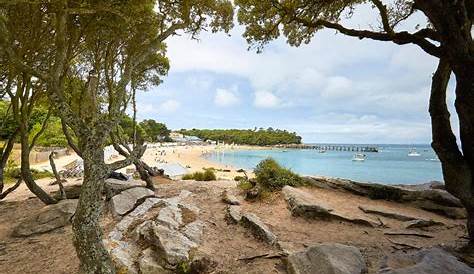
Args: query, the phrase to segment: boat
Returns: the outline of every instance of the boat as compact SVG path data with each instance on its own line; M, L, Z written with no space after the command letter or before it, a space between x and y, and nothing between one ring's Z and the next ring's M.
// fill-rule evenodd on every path
M319 150L319 153L326 153L326 150Z
M422 155L416 151L417 150L413 148L413 149L410 150L408 154L409 157L418 157Z
M352 159L352 161L356 161L361 162L366 160L366 156L365 154L357 153L356 155L355 153Z

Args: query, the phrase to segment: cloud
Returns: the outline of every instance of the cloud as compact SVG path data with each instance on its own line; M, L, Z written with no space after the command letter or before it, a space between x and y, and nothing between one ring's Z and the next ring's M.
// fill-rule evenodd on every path
M218 88L217 90L216 88L216 93L214 98L214 102L217 106L222 107L227 107L235 105L239 103L240 102L240 98L237 94L236 88L234 88L234 91L227 89Z
M279 98L270 92L266 91L256 91L255 94L254 104L256 107L263 108L275 108L279 106L280 106L281 102L280 98Z
M162 113L167 113L167 114L176 112L179 108L181 106L180 102L177 101L173 99L169 99L159 105L157 112Z

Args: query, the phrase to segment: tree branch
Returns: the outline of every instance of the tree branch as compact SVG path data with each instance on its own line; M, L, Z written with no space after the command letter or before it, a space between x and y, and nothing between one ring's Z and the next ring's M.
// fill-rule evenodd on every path
M52 113L52 111L50 107L47 113L47 116L46 116L44 121L43 121L41 129L36 133L32 140L30 144L29 150L32 150L35 145L36 142L39 137L43 134L47 127L48 123L48 122Z
M382 23L383 28L386 33L393 34L393 30L389 23L388 12L386 6L379 0L371 0L375 6L376 6L379 11L381 17Z

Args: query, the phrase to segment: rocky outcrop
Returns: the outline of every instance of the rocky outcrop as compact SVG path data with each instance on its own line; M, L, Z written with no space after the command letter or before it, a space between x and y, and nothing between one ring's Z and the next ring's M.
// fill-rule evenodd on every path
M404 223L406 229L419 228L424 228L434 226L443 226L444 224L445 223L435 221L430 219L431 220L426 220L419 219L410 221Z
M403 221L407 221L418 220L418 218L413 216L411 216L397 212L389 210L389 209L378 208L367 206L359 206L359 209L363 211L364 213L380 215L381 216L398 220Z
M234 224L236 224L240 222L242 218L242 215L240 206L230 205L226 207L226 214L225 216L227 223Z
M241 222L243 226L249 228L250 230L254 235L256 237L271 245L276 244L277 240L277 237L273 234L269 228L259 217L254 214L250 213L244 213L241 218Z
M327 219L327 220L334 219L358 224L368 226L375 227L379 225L379 224L367 218L351 216L343 213L337 212L330 208L326 205L322 204L316 200L313 196L306 192L302 190L289 186L285 186L282 190L289 209L293 216L299 216L310 219L314 218Z
M301 216L309 218L330 218L332 209L327 208L327 206L321 204L317 201L310 195L303 191L290 186L286 186L282 189L286 202L287 200L288 207L291 212L293 216Z
M222 201L227 204L232 205L240 205L240 201L232 194L231 194L227 189L222 192Z
M311 274L315 273L322 274L362 274L367 272L367 268L362 255L358 248L354 247L335 243L329 244L321 244L310 247L303 251L291 254L287 257L287 271L291 274Z
M78 183L64 186L64 190L66 194L66 198L69 199L78 199L80 195L81 192L82 182L80 183ZM56 199L61 199L61 195L59 190L51 193L52 196Z
M143 203L124 216L110 232L106 241L106 245L109 249L114 262L118 269L122 269L123 273L172 273L180 263L191 264L191 252L196 249L200 243L205 223L197 219L198 210L195 206L182 201L192 194L188 191L182 191L180 195L166 199L153 197L144 199ZM137 189L133 188L125 191Z
M122 216L131 211L136 207L138 202L144 198L153 196L154 192L146 188L139 187L135 187L123 191L119 194L112 197L110 201L111 209L114 216Z
M436 182L423 185L412 186L410 185L387 185L372 183L362 183L344 179L332 178L317 176L305 177L305 181L309 184L318 187L328 189L335 189L347 191L357 195L366 196L372 199L381 199L393 201L409 203L417 207L445 216L452 218L462 218L466 216L465 211L462 207L462 205L458 199L446 191Z
M38 214L24 220L14 228L13 235L17 237L24 237L29 236L35 234L39 234L48 232L67 225L70 223L70 219L75 212L77 205L78 200L62 200L56 204L45 206Z
M107 199L108 200L112 198L113 196L117 195L123 191L136 187L144 187L145 183L142 181L135 180L131 179L126 181L112 178L109 178L105 180L104 189L104 193Z
M449 253L439 248L432 248L418 251L410 254L402 253L395 253L386 258L386 261L378 273L381 274L423 274L440 273L463 274L467 274L474 273L474 269L461 262L455 257Z

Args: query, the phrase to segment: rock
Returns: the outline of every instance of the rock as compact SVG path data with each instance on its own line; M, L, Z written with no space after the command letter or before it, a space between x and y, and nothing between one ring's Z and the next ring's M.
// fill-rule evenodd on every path
M78 199L80 195L81 192L82 182L79 184L65 185L64 188L64 190L66 194L66 198L69 199ZM59 190L51 193L54 198L56 199L60 199L60 194Z
M366 264L359 249L355 247L334 243L330 244L321 244L309 247L307 250L291 254L287 257L287 271L291 274L311 274L315 273L322 274L361 274L367 272Z
M463 219L467 218L467 213L465 209L464 208L452 207L444 206L440 205L428 200L422 200L414 202L414 205L425 210L444 216L454 219Z
M143 181L131 180L124 181L122 180L111 178L109 178L105 180L104 191L107 200L111 199L114 196L120 193L125 190L136 187L144 187L145 185Z
M67 225L70 223L70 219L73 215L76 209L78 200L62 200L56 204L50 205L43 207L39 213L24 220L14 228L13 235L19 237L24 237L29 236L35 234L45 233L53 230Z
M226 213L225 218L228 223L232 224L236 224L240 222L242 217L241 209L240 206L232 205L230 205L226 207Z
M271 245L276 244L277 240L277 238L271 231L266 224L263 223L260 218L255 215L251 213L246 213L242 215L241 222L244 226L250 229L251 231L256 237L261 239L267 243Z
M118 172L114 171L110 173L107 178L109 178L123 181L127 181L128 179L128 178L125 174Z
M138 251L136 247L125 242L121 241L104 241L106 247L109 251L112 261L118 273L134 274L138 274L138 270L135 266L135 260L138 255Z
M113 214L116 215L122 216L126 214L135 208L139 200L154 195L154 192L146 188L139 187L135 187L123 191L119 194L112 197L110 201Z
M146 248L143 252L142 256L140 257L138 265L139 265L140 274L170 274L174 272L172 272L162 267L157 261L155 257L154 252L151 248Z
M205 273L213 273L213 271L216 267L218 264L217 262L212 260L209 256L205 255L198 255L194 257L189 265L190 271L188 272L192 274Z
M256 199L260 196L261 193L261 189L257 183L255 186L246 192L245 200L252 201Z
M175 204L167 204L167 206L161 209L156 219L157 222L167 226L170 228L174 229L178 229L183 223L181 211L177 205Z
M182 231L185 236L192 241L198 244L201 242L201 238L203 233L203 229L205 225L205 223L199 220L193 222L188 224L184 227Z
M291 212L293 216L302 216L308 218L328 218L332 215L329 212L333 210L319 203L310 195L301 190L294 188L290 186L284 186L282 191L288 204L288 207Z
M381 226L381 224L370 219L369 218L359 217L354 216L346 214L335 212L330 212L332 220L333 219L341 220L343 221L371 227L376 227Z
M444 225L444 223L435 221L430 219L431 220L416 219L418 220L414 220L406 222L405 223L405 227L406 229L417 228L422 228L439 225Z
M403 214L386 209L377 208L366 206L359 206L359 209L363 211L365 213L371 214L375 214L389 218L390 218L402 221L407 221L418 220L418 218L416 217Z
M176 230L171 229L168 227L161 225L152 225L151 235L153 243L160 254L166 261L169 265L175 266L184 261L188 261L190 257L189 254L192 249L197 247L197 244L189 239L180 232Z
M474 273L474 269L461 262L455 257L449 253L439 248L424 249L411 254L399 253L391 255L386 260L385 264L378 273L381 274L434 274L438 273L463 274L470 274Z
M227 204L232 205L240 205L240 201L233 195L228 192L228 190L224 190L222 194L222 201Z

